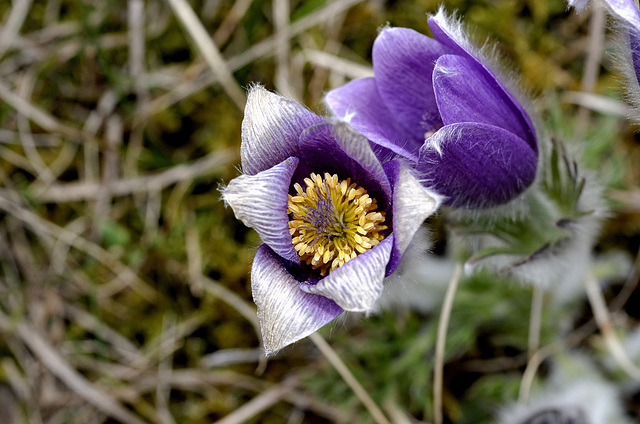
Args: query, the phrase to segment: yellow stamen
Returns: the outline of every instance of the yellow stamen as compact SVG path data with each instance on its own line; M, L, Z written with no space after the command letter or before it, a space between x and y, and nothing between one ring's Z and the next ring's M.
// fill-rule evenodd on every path
M290 216L289 226L293 244L303 262L320 271L322 277L376 245L385 238L380 232L387 229L384 212L374 212L377 208L376 199L370 197L365 189L347 179L339 180L337 175L324 174L324 177L318 174L312 173L309 178L304 178L305 189L299 183L294 183L295 195L289 195L287 211Z

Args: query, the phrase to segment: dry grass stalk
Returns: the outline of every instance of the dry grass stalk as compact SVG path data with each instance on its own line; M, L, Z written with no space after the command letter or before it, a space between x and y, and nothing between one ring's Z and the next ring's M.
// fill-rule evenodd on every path
M191 79L179 84L172 90L164 95L158 97L149 103L145 109L141 110L138 119L143 120L150 116L158 113L176 103L187 98L192 95L205 89L219 81L216 75L208 69ZM323 23L340 13L363 1L364 0L342 0L329 3L320 9L298 20L290 25L287 33L289 37L294 37L315 26ZM277 36L271 36L253 45L243 52L226 60L228 69L233 72L259 59L270 56L276 51L278 44Z
M148 175L124 179L115 180L110 183L108 189L110 194L115 197L157 191L179 182L192 180L198 177L218 170L237 160L238 154L237 149L225 149L210 154L189 164L181 164L167 170ZM35 200L43 202L66 203L94 199L100 195L101 184L94 182L75 182L64 184L58 184L43 188L39 191Z
M640 381L640 368L632 362L615 333L612 320L601 292L598 286L597 280L590 274L586 280L586 289L588 298L596 321L610 354L623 371L636 381Z
M24 22L29 12L33 0L25 0L13 2L11 11L9 16L0 32L0 58L12 44Z
M168 0L171 7L184 28L189 34L196 47L213 73L221 83L223 89L240 109L243 110L246 101L246 97L236 81L233 77L229 68L224 59L188 3L184 0Z
M127 424L141 424L145 422L127 410L113 398L80 375L41 335L26 322L22 321L15 328L16 335L26 344L47 368L78 395L107 415L115 418ZM0 327L6 332L12 330L12 325L7 316L0 315Z
M374 421L378 424L391 424L389 420L368 393L362 386L339 356L324 339L319 333L313 333L308 337L317 347L323 355L330 363L349 387L355 394L370 413Z
M145 282L132 270L117 259L110 253L101 247L69 231L43 219L33 213L6 199L0 194L0 209L14 216L32 228L36 233L62 240L67 244L72 246L92 256L114 271L116 275L118 283L118 287L105 290L103 296L110 295L127 287L131 287L145 298L151 301L158 296L156 290L152 288Z
M215 422L217 424L240 424L254 417L263 411L282 400L286 394L294 390L298 383L296 376L290 377L279 384L263 392L230 414Z

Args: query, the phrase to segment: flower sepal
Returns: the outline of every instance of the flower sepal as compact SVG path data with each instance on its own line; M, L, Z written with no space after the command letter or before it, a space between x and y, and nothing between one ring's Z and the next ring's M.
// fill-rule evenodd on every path
M462 253L467 256L466 263L468 268L487 266L500 273L513 274L525 281L545 285L558 278L572 260L576 263L584 263L588 258L592 240L599 227L599 218L605 213L599 191L587 178L581 175L577 162L570 159L563 144L553 140L540 181L522 199L519 213L511 219L506 218L496 221L492 214L479 215L459 219L454 225L455 232L466 239L471 240L476 247L473 252Z

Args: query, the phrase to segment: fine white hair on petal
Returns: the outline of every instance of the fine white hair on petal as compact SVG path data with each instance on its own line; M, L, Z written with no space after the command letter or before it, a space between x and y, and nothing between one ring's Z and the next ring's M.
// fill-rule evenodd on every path
M269 168L292 156L297 156L299 152L298 139L303 130L322 121L320 117L307 109L303 105L267 90L262 85L252 85L249 90L241 132L241 160L244 173L252 175Z
M569 6L574 8L578 13L582 13L587 7L591 2L591 0L568 0L568 4Z
M522 79L512 63L505 63L500 54L497 43L487 38L480 46L474 41L474 35L455 14L449 14L442 5L435 15L430 15L447 34L460 46L479 61L499 82L510 96L519 104L530 119L536 134L540 134L539 127L534 110L532 88L524 86ZM538 145L542 141L537 139Z
M392 234L377 245L344 264L333 271L326 277L315 284L307 284L301 285L302 289L307 292L321 295L334 301L345 310L355 312L366 312L372 308L382 292L386 267L390 258L393 242Z
M347 109L344 116L345 117L340 118L350 126L353 119L356 115L357 113L356 111L352 111Z
M267 248L263 247L258 250L252 267L251 276L253 298L258 308L258 314L263 340L263 346L268 355L311 334L335 318L343 312L334 302L321 296L304 292L299 287L300 283L290 274L273 254Z
M630 113L629 118L637 123L640 123L640 85L638 81L639 77L636 72L632 57L631 49L629 45L629 31L640 32L640 28L635 28L625 21L621 20L617 20L618 25L614 27L617 39L615 44L616 48L613 54L618 69L622 72L624 80L624 89L626 97L632 107Z
M637 2L633 0L606 0L605 4L608 8L610 12L618 18L627 22L634 28L637 30L640 25L640 12L638 8Z
M379 26L377 30L378 35L379 34L388 29L392 28L392 27L391 23L387 21L385 24Z
M290 158L271 168L253 175L242 175L230 181L228 185L222 190L222 199L233 209L235 216L247 226L255 229L263 242L267 244L281 256L293 262L299 262L299 256L293 246L289 232L289 221L287 213L288 191L292 176L299 162L298 158Z
M449 14L442 5L436 14L431 16L438 24L457 44L474 57L500 80L501 84L505 82L505 78L500 71L504 68L504 64L501 63L498 57L497 44L488 39L483 42L480 46L473 40L474 35L470 29L465 26L460 18L455 14Z
M625 79L624 85L626 93L627 100L633 105L629 118L640 124L640 86L638 81L640 77L633 62L629 37L634 33L636 38L640 38L640 15L637 4L634 0L605 0L601 2L614 18L611 26L618 38L614 44L616 46L616 50L613 55L618 65L619 69L623 72ZM589 0L568 0L569 5L575 7L578 12L584 10L590 2Z
M448 14L445 9L444 5L441 5L437 12L432 18L452 37L454 41L466 50L476 53L477 47L469 39L469 33L463 26L462 22L454 15Z
M530 210L530 196L534 195L539 189L543 172L538 171L534 180L529 187L520 194L507 203L487 208L479 209L476 208L472 209L461 208L453 209L450 212L455 221L472 220L481 220L491 225L504 220L508 220L515 221L521 219L525 219ZM550 136L545 132L538 132L537 138L539 151L538 158L537 169L542 170L545 166L551 151L552 145Z
M401 166L396 184L393 207L394 233L397 248L402 254L406 250L412 240L414 235L425 219L437 210L442 201L442 196L430 191L426 188L403 166Z
M438 153L439 157L443 155L443 147L445 143L456 143L460 141L462 135L461 131L458 127L452 126L445 126L436 131L435 133L425 140L425 142L421 148L421 150L433 150Z

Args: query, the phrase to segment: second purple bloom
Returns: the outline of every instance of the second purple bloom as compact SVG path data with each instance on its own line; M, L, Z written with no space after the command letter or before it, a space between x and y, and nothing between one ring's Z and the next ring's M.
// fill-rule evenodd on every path
M453 24L440 12L428 21L434 39L406 28L388 28L380 33L373 46L373 66L375 77L355 80L326 94L326 102L332 112L369 138L378 156L389 157L401 156L413 162L424 184L447 197L447 204L457 207L479 208L496 206L512 200L524 191L535 179L538 157L536 133L531 120L521 105L490 70L472 53L473 49L457 22Z

